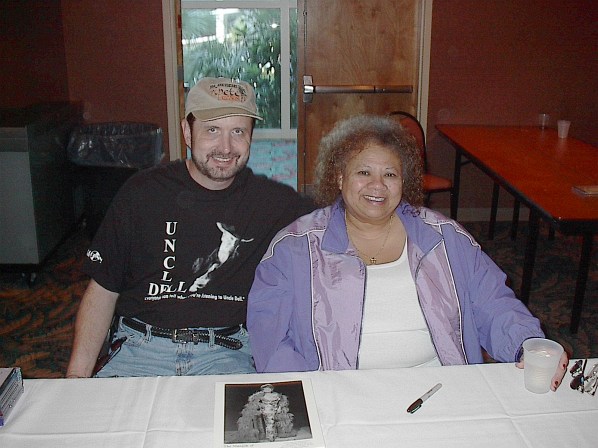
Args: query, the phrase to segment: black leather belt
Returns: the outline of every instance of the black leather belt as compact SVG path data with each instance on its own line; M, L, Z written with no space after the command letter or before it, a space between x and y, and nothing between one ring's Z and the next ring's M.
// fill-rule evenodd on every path
M192 343L197 344L201 342L207 344L210 340L210 333L212 330L214 337L214 343L223 347L233 350L237 350L243 347L243 343L238 339L229 337L239 331L241 327L240 325L230 327L210 330L206 329L166 329L154 326L150 326L150 331L152 336L170 339L176 343ZM122 317L122 323L126 326L134 330L147 334L146 324L142 322L126 317Z

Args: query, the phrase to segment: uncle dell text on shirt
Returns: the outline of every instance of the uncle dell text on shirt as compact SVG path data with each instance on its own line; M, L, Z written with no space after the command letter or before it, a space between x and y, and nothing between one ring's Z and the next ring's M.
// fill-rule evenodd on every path
M164 240L164 256L162 264L163 271L160 283L150 282L145 300L154 301L165 299L173 299L182 300L193 298L241 302L245 300L244 296L205 293L200 291L208 285L217 271L224 263L237 257L240 244L253 241L253 239L242 239L235 231L235 227L219 222L215 223L221 233L220 241L208 257L195 259L192 269L197 276L192 284L188 285L186 281L180 281L175 285L170 273L175 267L176 240L175 236L178 222L167 221L165 226L166 236ZM103 262L101 255L97 250L88 250L87 255L92 262Z

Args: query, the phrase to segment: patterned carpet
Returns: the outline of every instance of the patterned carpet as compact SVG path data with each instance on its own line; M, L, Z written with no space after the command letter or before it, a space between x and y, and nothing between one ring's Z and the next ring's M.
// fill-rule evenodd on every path
M72 336L74 315L88 279L80 271L82 257L88 244L87 231L79 230L63 243L40 269L34 282L30 285L27 276L23 277L20 272L0 271L0 366L20 366L25 378L55 378L63 376L68 360ZM558 235L553 241L548 239L544 228L539 241L529 309L542 321L547 337L557 340L575 357L598 357L598 253L595 240L582 318L578 334L572 336L569 331L570 308L574 290L580 246L579 238ZM508 275L514 287L519 289L525 243L525 224L521 225L517 241L510 241L508 223L498 223L494 241L487 241L487 223L464 223L487 252Z
M88 243L87 232L80 230L61 244L36 273L37 277L30 286L30 274L25 276L15 269L0 271L0 366L20 366L24 378L58 378L63 376L69 359L74 319L80 299L87 283L88 279L80 270L85 250Z
M539 318L547 337L560 342L570 355L577 358L598 357L598 246L598 240L595 236L581 320L577 334L571 334L569 329L572 303L575 290L581 246L581 237L565 236L557 233L554 239L548 238L548 226L542 224L539 236L529 303L528 307L535 316ZM495 238L491 241L487 240L488 224L479 223L463 223L491 257L507 274L510 285L517 293L521 285L527 230L527 223L520 223L516 241L510 239L510 223L504 222L497 223Z

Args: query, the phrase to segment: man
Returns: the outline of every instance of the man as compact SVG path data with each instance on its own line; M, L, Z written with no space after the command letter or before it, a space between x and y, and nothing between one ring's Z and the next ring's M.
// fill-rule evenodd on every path
M257 112L254 91L248 83L216 78L203 78L188 93L185 118L181 123L185 142L191 149L191 159L175 161L143 171L129 179L116 196L88 251L85 268L91 279L78 310L73 347L66 377L90 377L97 371L96 360L113 321L115 328L112 349L103 359L105 364L96 376L137 376L242 373L255 371L245 328L246 299L253 280L255 268L275 233L298 217L312 210L314 206L291 188L254 174L246 167L255 119L261 119Z

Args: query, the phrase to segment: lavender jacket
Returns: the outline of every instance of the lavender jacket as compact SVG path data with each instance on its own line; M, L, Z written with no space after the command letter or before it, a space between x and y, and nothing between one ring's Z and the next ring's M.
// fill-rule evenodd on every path
M345 224L343 203L340 199L335 204L299 218L276 235L258 267L249 297L247 322L252 350L258 372L357 369L359 361L358 355L361 333L366 276L365 266L349 242ZM538 322L505 284L506 276L484 252L470 234L456 222L426 208L421 208L418 215L409 204L402 203L396 211L407 232L407 246L410 269L415 282L419 300L441 365L457 365L483 362L482 347L497 361L514 362L524 340L531 337L544 337Z

